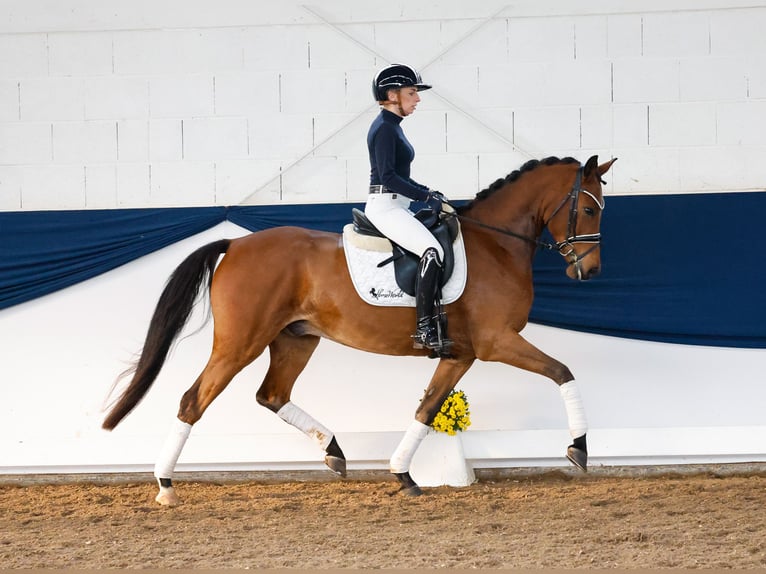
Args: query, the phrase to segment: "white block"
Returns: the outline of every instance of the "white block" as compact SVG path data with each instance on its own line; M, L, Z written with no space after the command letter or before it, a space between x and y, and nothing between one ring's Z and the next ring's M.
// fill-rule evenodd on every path
M308 28L308 66L313 69L341 69L366 68L372 70L376 65L376 57L364 47L373 45L375 37L373 31L373 27L368 25L352 25L346 24L341 26L342 33L327 26L312 26Z
M317 203L329 203L346 201L347 195L345 165L345 161L332 158L307 158L282 173L282 202L290 204Z
M312 121L311 117L303 114L296 114L279 113L275 114L264 114L249 119L250 141L250 156L261 159L270 158L277 158L284 161L308 153L314 145Z
M183 157L188 160L215 159L229 159L248 158L248 121L244 118L197 118L183 120Z
M467 487L474 483L476 479L472 466L466 460L462 441L461 432L454 436L429 430L429 434L425 438L414 455L410 471L413 479L419 486L426 487L450 486L457 487Z
M605 60L608 56L608 16L587 16L574 19L575 29L575 58L578 60Z
M766 9L759 7L748 10L719 10L712 13L710 17L710 44L712 56L737 57L746 57L766 54L766 37L763 32L766 27Z
M30 78L20 80L20 103L21 119L25 121L36 121L47 120L51 121L70 120L82 120L85 116L85 93L83 80L79 78ZM51 97L53 93L56 97Z
M509 20L508 34L509 54L511 61L524 62L547 62L559 60L574 60L575 48L574 40L575 26L573 18L554 18L541 18L513 19Z
M347 200L355 202L366 202L370 183L370 164L368 158L355 158L346 159L346 176Z
M76 32L72 33L49 34L48 39L49 65L49 73L53 76L95 76L112 74L112 33L89 32L85 33Z
M84 167L71 165L46 165L38 167L24 169L24 176L22 194L22 210L62 210L81 209L86 208Z
M207 116L213 115L214 108L213 101L213 77L208 75L190 75L184 76L168 75L151 78L149 87L150 115L156 118L173 118Z
M113 209L117 207L117 168L116 164L85 165L85 187L86 207L90 209Z
M237 27L232 28L206 29L125 31L114 34L114 73L119 74L191 74L241 69L243 64L242 29Z
M413 115L409 116L400 124L406 136L415 149L415 162L417 162L420 154L444 153L446 149L446 113L441 111L434 112L418 109Z
M151 164L151 191L150 206L200 206L213 205L215 198L215 185L214 164L210 162L159 162Z
M149 120L149 159L155 161L169 161L182 159L183 153L182 120Z
M733 152L739 154L743 157L745 165L743 177L743 189L752 190L763 190L763 182L766 181L766 164L763 160L766 155L766 145L755 146L739 147L733 150Z
M612 156L620 158L609 171L608 194L658 194L680 193L679 150L674 148L622 148L614 147Z
M22 196L24 168L20 166L0 166L0 210L5 211L16 211L22 209Z
M546 89L548 74L548 67L542 63L522 63L501 67L491 66L480 66L478 76L479 98L475 105L482 107L513 108L523 106L537 106L548 97Z
M245 70L268 71L279 71L308 69L308 28L304 26L279 26L257 26L246 29L243 33L243 50L244 66Z
M479 67L475 65L445 65L438 63L427 69L427 77L428 83L434 86L433 91L422 93L423 105L431 109L441 106L445 109L452 109L452 105L467 109L475 108L479 99ZM439 96L446 98L447 102L443 102ZM368 77L368 92L370 82Z
M310 113L320 110L324 112L343 112L345 108L345 73L341 70L312 70L302 71L285 71L280 76L281 111L288 113Z
M441 22L442 40L440 52L445 52L434 64L434 68L445 66L474 67L480 64L488 66L502 66L508 64L508 18L498 18L487 22L483 21L449 20ZM430 76L432 67L424 71ZM480 28L475 28L482 23Z
M766 98L766 54L762 55L752 55L745 60L747 69L747 83L748 97L760 99Z
M719 103L716 108L717 124L717 144L722 145L766 145L766 100L743 102Z
M280 160L274 159L260 160L256 159L248 160L229 160L217 161L215 171L216 205L238 205L246 198L258 192L258 204L271 204L279 202L279 186L269 186L262 194L258 191L279 176L280 172Z
M645 104L616 104L612 106L613 124L613 136L612 145L618 147L625 147L644 146L648 145L648 122L649 106Z
M513 139L513 114L508 110L500 109L483 111L475 110L468 110L472 115L466 115L459 110L447 112L446 117L446 151L450 153L497 153L511 150Z
M680 100L685 101L707 101L740 100L744 99L748 96L747 65L744 60L733 58L694 58L680 60Z
M745 176L745 159L738 149L732 147L727 151L718 147L690 147L679 149L679 170L681 190L685 192L717 192L743 189Z
M430 188L439 190L449 198L458 198L474 196L479 187L478 178L478 165L477 154L464 153L466 154L450 154L422 155L419 159L417 167L417 173L413 174L415 179Z
M275 72L249 71L245 72L232 72L217 74L214 79L215 85L215 115L220 116L234 116L267 114L279 111L279 74Z
M119 161L141 161L146 162L149 157L149 122L146 120L121 120L117 122L117 153Z
M608 56L611 58L630 58L642 56L642 17L638 14L612 14L607 16L607 36Z
M76 163L113 162L117 160L117 127L114 121L94 121L79 122L58 122L53 124L53 160L58 163Z
M0 80L0 121L9 121L18 120L20 112L19 101L19 82L12 80Z
M710 12L695 12L685 11L673 13L664 12L660 13L649 13L642 15L643 56L648 57L668 58L683 57L703 57L710 54L710 34L709 30Z
M138 208L145 207L151 203L150 168L149 164L145 163L123 163L117 165L117 180L116 184L117 192L117 206L120 208Z
M679 64L677 60L652 58L648 59L627 59L615 61L613 65L613 102L618 103L657 102L666 102L679 101Z
M688 103L684 104L657 104L649 107L649 145L654 146L695 146L714 145L716 141L716 124L715 103Z
M39 34L0 34L0 77L8 78L48 76L47 34Z
M20 123L4 123L0 128L0 165L27 164L41 164L50 162L52 156L51 127L50 123L34 123L30 122Z
M592 61L588 60L578 60L576 61L555 61L546 65L545 83L537 105L547 104L552 105L597 104L611 102L612 96L612 70L610 62L605 60Z
M373 67L355 70L347 70L345 73L345 110L354 113L359 113L366 110L377 109L377 104L373 96L371 85L372 80L376 71Z
M434 20L432 21L398 21L378 22L374 24L374 33L375 43L370 47L386 61L377 63L377 67L381 68L389 63L404 63L414 67L422 72L427 71L422 68L441 52L438 40L440 36L440 21Z
M144 78L107 76L85 79L85 119L129 119L146 118L149 114L149 81Z
M613 120L613 107L608 105L601 106L583 106L580 110L580 124L581 138L580 145L586 149L604 147L609 148L612 144L614 131Z
M314 143L316 147L313 153L314 156L357 157L368 159L368 153L366 139L370 121L368 114L321 114L313 117L314 137Z
M518 145L531 152L538 152L534 155L559 155L558 149L567 148L580 148L580 108L572 106L573 107L554 107L519 109L514 113L514 138Z

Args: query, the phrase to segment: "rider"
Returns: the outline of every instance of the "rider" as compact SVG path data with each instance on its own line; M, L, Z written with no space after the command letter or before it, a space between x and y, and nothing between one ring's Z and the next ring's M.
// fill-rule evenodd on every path
M434 212L439 213L445 200L442 194L414 181L410 176L410 165L414 158L414 149L405 136L400 125L403 118L413 113L420 99L419 92L433 87L423 83L418 72L405 64L394 64L381 69L372 80L373 97L381 106L380 113L371 124L367 138L371 169L370 190L365 209L365 213L378 230L398 245L420 257L416 286L416 308L417 320L413 346L418 349L425 348L433 350L440 354L446 353L446 332L440 339L434 310L442 272L443 250L431 232L416 218L410 208L412 201L425 202Z

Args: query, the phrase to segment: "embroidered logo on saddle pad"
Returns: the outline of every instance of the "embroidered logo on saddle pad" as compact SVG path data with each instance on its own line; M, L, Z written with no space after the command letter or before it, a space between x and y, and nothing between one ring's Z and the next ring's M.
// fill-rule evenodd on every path
M402 290L397 283L395 275L394 264L390 262L380 267L380 263L391 259L393 247L388 239L355 233L354 224L347 224L343 230L343 245L350 274L354 285L360 297L369 304L381 306L415 307L415 298ZM452 275L442 289L443 304L452 303L461 296L465 286L467 266L462 235L459 231L453 244L454 264Z

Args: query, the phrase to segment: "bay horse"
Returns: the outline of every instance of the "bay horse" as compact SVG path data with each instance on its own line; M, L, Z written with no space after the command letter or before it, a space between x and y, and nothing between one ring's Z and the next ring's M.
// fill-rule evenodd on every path
M327 467L345 477L347 461L333 433L290 400L292 389L322 337L358 349L381 354L427 356L429 349L413 349L411 336L416 318L412 307L379 307L367 304L354 291L339 234L294 227L275 227L232 240L222 239L197 249L174 270L161 294L148 328L141 355L126 374L133 377L107 414L102 426L110 431L139 403L159 374L171 346L186 323L201 291L208 290L214 326L212 351L205 368L181 399L179 410L153 472L159 483L158 503L171 506L181 502L172 485L173 470L193 426L236 374L269 348L270 363L255 400L309 436L324 450ZM446 307L452 344L449 356L440 358L413 419L389 462L404 495L422 494L409 472L410 461L444 400L476 359L501 362L548 377L559 386L573 442L566 450L567 459L582 470L587 470L586 419L578 387L568 367L534 347L519 334L527 322L533 298L532 261L537 247L556 248L567 262L566 273L571 279L586 280L600 273L600 225L604 204L601 179L616 159L600 164L594 155L583 165L573 158L533 160L495 182L453 213L460 221L467 262L467 276L463 294ZM539 239L546 227L556 243L546 244Z

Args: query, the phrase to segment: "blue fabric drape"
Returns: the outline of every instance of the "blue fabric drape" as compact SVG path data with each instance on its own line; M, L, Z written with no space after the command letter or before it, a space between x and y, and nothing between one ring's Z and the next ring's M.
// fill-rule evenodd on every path
M535 258L535 299L529 319L533 322L569 329L615 336L689 344L757 348L766 348L766 307L761 293L766 275L758 241L761 220L766 211L766 192L620 197L609 197L602 225L602 275L588 282L575 282L564 275L565 264L558 254L542 250ZM362 204L334 204L43 212L0 212L0 309L39 297L95 276L227 220L253 232L281 225L294 225L338 233L351 219L351 209Z

